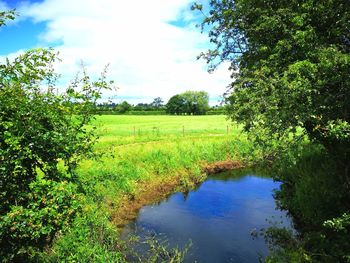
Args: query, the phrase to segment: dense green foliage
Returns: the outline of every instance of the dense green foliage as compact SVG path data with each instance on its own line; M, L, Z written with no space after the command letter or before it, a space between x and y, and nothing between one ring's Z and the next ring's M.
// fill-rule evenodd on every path
M211 0L209 13L202 25L216 48L200 55L210 63L210 69L214 69L216 65L222 61L231 61L232 76L234 80L230 88L227 100L229 104L229 115L233 120L243 124L258 144L264 146L271 157L271 150L275 150L281 158L283 148L287 151L279 178L283 183L283 188L277 196L282 206L291 212L301 232L301 248L311 255L312 260L326 262L341 262L350 260L350 230L348 218L350 210L350 102L350 32L349 28L350 14L350 2L346 0L327 0L321 1L307 0L271 1L249 0ZM309 145L293 149L305 135L319 150ZM202 10L204 6L195 4L192 8Z
M183 114L194 115L202 115L206 113L209 109L209 96L207 92L203 91L187 91L180 94L175 95L171 97L166 105L166 112L170 114L175 114L179 115Z
M56 59L56 55L52 50L42 49L34 49L26 52L12 61L7 60L4 64L0 65L0 222L0 257L4 260L25 260L29 255L51 243L58 232L68 226L80 209L80 186L75 170L77 164L83 155L91 154L94 141L94 129L87 129L87 125L93 117L96 99L100 97L100 90L108 87L104 74L98 82L91 82L84 70L81 78L77 77L64 92L58 93L54 87L57 76L53 70L53 64ZM5 13L1 13L1 18L13 18Z
M288 253L276 253L271 255L272 262L282 262L281 258L285 258L284 262L292 262L292 258L299 254L303 260L299 259L300 262L348 262L350 249L349 234L348 230L350 225L348 212L346 213L349 201L349 193L347 188L344 184L340 184L343 174L339 174L337 170L337 160L332 157L322 146L308 143L302 150L290 149L289 156L281 159L275 164L277 167L277 178L283 181L281 190L276 193L276 197L281 208L288 210L293 217L296 229L300 232L301 236L295 236L291 234L283 239L279 237L280 230L273 229L269 231L270 239L277 247L281 247ZM278 233L277 238L272 234Z
M310 138L321 142L329 151L336 152L340 148L342 158L349 158L349 138L350 134L349 117L349 104L347 99L350 95L350 77L349 73L350 45L349 21L350 17L350 2L345 0L329 1L266 1L211 1L211 8L210 15L205 19L204 24L212 25L209 32L212 42L217 44L217 49L210 51L206 54L202 54L212 63L222 60L229 60L232 64L233 69L240 69L233 72L234 81L231 86L232 91L228 98L231 106L230 115L234 120L244 123L247 130L251 130L256 127L266 129L270 135L284 136L298 127L303 127ZM348 159L344 159L344 165L350 163Z

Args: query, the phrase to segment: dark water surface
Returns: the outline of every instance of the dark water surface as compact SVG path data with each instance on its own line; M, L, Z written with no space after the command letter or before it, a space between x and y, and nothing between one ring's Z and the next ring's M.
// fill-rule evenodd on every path
M270 226L266 219L279 222L283 221L285 226L291 225L284 211L276 210L276 205L272 195L274 189L278 189L280 184L269 178L255 175L247 171L236 171L210 177L196 189L185 195L181 193L176 193L160 203L142 208L137 219L126 226L124 230L123 236L136 235L143 239L152 232L158 239L167 239L171 247L184 248L191 239L192 245L185 258L185 262L206 262L210 263L223 262L238 262L242 263L259 262L259 256L266 256L268 252L267 247L262 237L253 238L251 233Z

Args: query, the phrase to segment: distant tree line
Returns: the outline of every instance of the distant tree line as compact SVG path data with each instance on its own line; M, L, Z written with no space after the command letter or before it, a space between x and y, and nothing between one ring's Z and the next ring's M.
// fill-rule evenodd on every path
M98 112L101 114L116 114L139 115L164 115L168 114L173 115L203 115L207 114L211 115L218 114L225 114L225 107L217 105L212 107L209 106L209 96L207 92L203 91L186 91L186 92L172 96L165 105L162 98L158 97L154 98L151 103L139 103L135 105L130 104L126 101L122 101L121 103L107 102L102 103L98 105Z

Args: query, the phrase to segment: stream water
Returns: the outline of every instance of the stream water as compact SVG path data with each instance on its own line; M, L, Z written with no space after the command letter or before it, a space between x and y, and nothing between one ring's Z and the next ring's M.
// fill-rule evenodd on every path
M176 247L183 249L191 241L192 245L185 257L185 262L206 262L210 263L229 262L238 262L242 263L259 262L259 257L265 257L268 253L268 249L263 238L256 234L261 229L271 226L271 222L279 222L279 225L290 227L290 221L284 212L277 209L273 195L274 189L278 189L280 184L267 177L260 176L248 171L235 171L211 176L196 189L186 194L176 193L159 203L143 207L134 221L129 223L123 230L123 236L137 235L141 240L151 235L160 240L167 240L170 247Z

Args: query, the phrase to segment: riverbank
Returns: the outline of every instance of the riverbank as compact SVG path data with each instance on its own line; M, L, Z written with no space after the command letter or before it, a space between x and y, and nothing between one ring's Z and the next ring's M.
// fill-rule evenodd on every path
M205 179L205 174L232 168L239 167L247 161L246 156L252 152L252 146L245 136L240 131L238 127L232 127L227 134L227 121L221 116L214 117L210 116L210 124L207 117L187 116L186 121L192 126L191 133L183 135L182 129L169 129L164 135L148 134L134 136L133 131L127 136L124 131L118 130L118 119L110 120L119 116L108 116L108 124L99 126L98 131L101 137L96 147L99 158L86 160L81 163L78 170L79 177L84 194L82 198L82 213L73 223L72 227L59 237L50 251L50 256L53 260L70 259L82 262L86 259L123 262L117 228L135 216L138 210L144 205L161 199L178 189L189 189ZM175 118L171 116L171 124L159 123L162 128L178 126L183 121L183 117ZM101 119L96 119L100 124L106 122L103 115ZM133 127L141 123L128 123L128 127ZM154 127L153 123L149 122L147 127ZM216 129L219 125L224 127L220 130Z
M159 202L175 192L186 192L194 188L201 183L210 175L231 170L243 168L244 164L240 161L232 160L227 160L223 161L218 161L211 163L205 163L201 164L202 176L193 176L190 174L180 174L178 173L172 177L169 177L164 179L156 180L156 179L146 183L142 182L137 185L136 189L139 189L132 195L127 195L123 196L117 208L112 212L112 223L117 226L118 229L122 227L131 220L135 219L139 211L143 206Z

